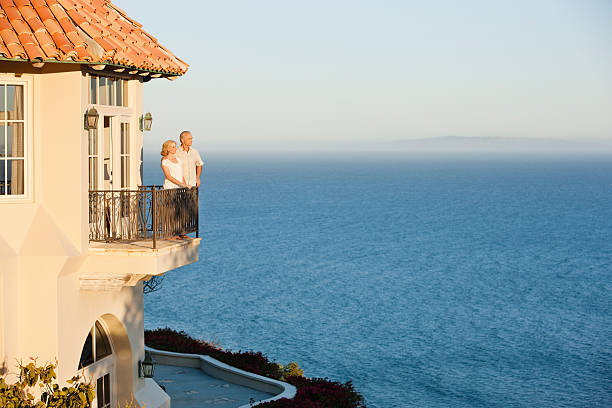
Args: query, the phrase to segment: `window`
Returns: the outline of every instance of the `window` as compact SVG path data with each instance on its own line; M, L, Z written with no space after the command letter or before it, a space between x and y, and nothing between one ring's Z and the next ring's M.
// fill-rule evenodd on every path
M111 355L112 351L108 337L99 321L96 322L90 331L83 347L79 364L79 369L91 365L105 357Z
M122 79L113 79L104 77L92 76L89 77L89 103L94 104L123 107L127 107L127 81Z
M107 96L106 100L108 105L115 105L116 100L115 97L115 83L118 82L113 79L108 78L110 79L107 79L107 88L106 86L107 92Z
M89 129L88 145L89 177L89 190L98 190L98 134L97 129Z
M129 123L121 123L120 127L121 131L120 138L121 138L120 151L121 175L121 188L126 189L130 187L130 151L129 128Z
M89 97L89 101L92 105L97 103L97 96L98 86L97 79L96 77L92 77L90 78Z
M114 381L115 361L109 337L103 327L102 323L98 319L90 330L83 347L79 364L79 369L84 371L86 378L90 378L95 379L96 387L95 407L99 408L111 408L112 406Z
M98 79L98 85L99 89L98 96L99 94L98 104L103 105L107 105L108 103L107 99L108 95L107 86L107 78L101 77L99 78Z
M115 104L117 106L127 106L123 98L123 94L124 80L117 80L115 83L115 97L116 95Z
M21 196L25 195L26 187L25 185L26 181L25 173L26 169L26 149L24 103L24 85L0 83L0 197L5 196Z
M96 380L96 390L97 408L111 408L111 395L110 374L106 374Z
M122 122L120 125L120 157L121 177L120 184L122 189L129 189L130 185L130 148L129 127L129 123ZM130 193L121 194L121 205L122 217L129 216L130 200Z

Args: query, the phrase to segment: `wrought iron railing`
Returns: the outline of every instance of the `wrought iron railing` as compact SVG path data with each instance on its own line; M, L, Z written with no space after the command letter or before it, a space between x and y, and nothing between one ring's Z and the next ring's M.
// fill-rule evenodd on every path
M89 240L96 242L126 242L144 240L152 240L153 248L157 248L157 241L194 232L199 237L198 198L198 188L163 189L158 186L140 186L138 190L89 190L89 223L90 227Z

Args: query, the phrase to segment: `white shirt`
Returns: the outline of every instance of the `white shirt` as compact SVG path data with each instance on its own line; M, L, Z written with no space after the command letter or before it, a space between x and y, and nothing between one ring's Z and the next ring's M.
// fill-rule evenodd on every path
M169 171L171 176L181 182L183 178L183 166L181 160L177 158L178 163L174 163L168 159L162 159L161 165L167 167ZM163 188L166 189L179 188L182 186L177 185L166 178L164 179Z
M197 182L197 176L196 167L204 164L202 160L198 151L192 147L190 147L188 152L183 150L182 146L179 146L175 156L180 159L183 163L183 175L184 175L186 184L190 186L196 186Z

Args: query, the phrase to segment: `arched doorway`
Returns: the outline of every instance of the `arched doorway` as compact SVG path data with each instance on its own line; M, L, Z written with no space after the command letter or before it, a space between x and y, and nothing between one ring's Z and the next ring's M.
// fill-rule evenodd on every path
M78 368L83 370L87 379L91 378L96 386L96 398L92 407L103 408L110 408L116 406L116 393L115 389L116 379L116 357L114 353L113 345L104 324L101 320L97 320L90 330L82 350Z

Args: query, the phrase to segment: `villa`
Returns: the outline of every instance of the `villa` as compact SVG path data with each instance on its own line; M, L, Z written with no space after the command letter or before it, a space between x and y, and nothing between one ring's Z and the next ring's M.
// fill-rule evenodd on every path
M170 406L168 395L140 369L145 356L143 325L143 280L197 261L200 239L166 240L178 233L197 233L197 190L164 190L142 185L143 133L151 127L151 115L142 113L142 89L149 80L174 79L186 73L188 67L109 0L9 0L0 2L0 268L0 375L15 369L15 361L37 357L41 362L58 360L58 379L61 383L83 370L97 385L96 407L115 407L134 397L138 404L151 408Z

